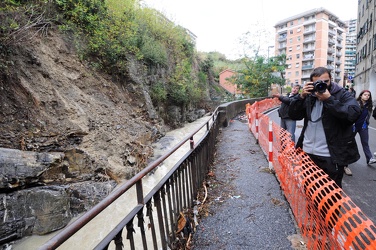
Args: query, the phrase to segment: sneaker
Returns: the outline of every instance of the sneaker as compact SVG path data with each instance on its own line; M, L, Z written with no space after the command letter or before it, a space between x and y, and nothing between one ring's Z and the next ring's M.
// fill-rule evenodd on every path
M347 166L345 166L344 169L345 174L349 176L352 176L352 173L349 167Z
M375 163L376 163L376 159L373 158L372 157L368 163L368 165Z

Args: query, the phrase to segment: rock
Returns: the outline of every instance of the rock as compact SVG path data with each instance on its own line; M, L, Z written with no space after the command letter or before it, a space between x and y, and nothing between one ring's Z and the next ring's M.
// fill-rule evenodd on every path
M36 185L42 182L42 174L49 169L54 165L61 163L64 156L64 153L41 153L25 151L14 149L0 148L0 189L12 189L19 188L32 185Z

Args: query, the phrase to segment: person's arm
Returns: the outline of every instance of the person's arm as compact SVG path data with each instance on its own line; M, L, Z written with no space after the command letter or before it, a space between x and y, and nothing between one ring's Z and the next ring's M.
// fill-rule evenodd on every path
M373 110L373 114L372 115L375 120L376 118L376 106Z
M352 124L353 123L358 119L361 113L361 110L359 105L355 98L352 97L350 93L344 91L340 97L340 99L336 99L333 95L324 101L324 104L330 114L342 120L343 120L343 122Z
M291 100L290 99L288 96L284 96L278 93L277 94L273 94L273 97L277 97L282 103L289 105Z
M288 115L290 119L295 120L300 120L306 117L306 99L301 97L301 95L296 95L293 99L292 97L288 110Z

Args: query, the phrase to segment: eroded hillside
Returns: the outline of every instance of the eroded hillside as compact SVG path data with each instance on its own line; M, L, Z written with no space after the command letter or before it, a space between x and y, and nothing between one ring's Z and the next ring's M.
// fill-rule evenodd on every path
M10 51L7 61L13 65L7 68L7 74L2 76L0 83L1 88L0 115L0 147L40 152L68 152L62 163L65 167L59 165L57 169L47 171L44 175L46 179L57 177L58 169L65 173L66 177L75 178L77 173L92 175L96 173L106 174L113 178L127 178L138 172L152 152L149 144L163 134L163 123L153 108L144 85L143 67L135 62L130 63L129 71L139 77L135 79L124 79L120 82L113 82L110 76L96 72L85 65L78 59L72 45L73 41L68 39L57 32L51 32L45 37L36 37Z

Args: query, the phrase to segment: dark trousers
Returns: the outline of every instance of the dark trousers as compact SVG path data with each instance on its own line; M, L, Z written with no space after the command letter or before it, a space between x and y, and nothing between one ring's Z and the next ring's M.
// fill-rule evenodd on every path
M370 150L369 143L369 135L368 128L365 129L363 129L356 132L358 132L360 137L363 150L363 151L365 155L367 164L373 156Z
M313 162L327 174L328 174L331 179L340 187L342 188L342 181L344 173L344 166L341 166L333 163L330 157L326 157L309 154L308 154Z

